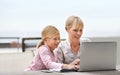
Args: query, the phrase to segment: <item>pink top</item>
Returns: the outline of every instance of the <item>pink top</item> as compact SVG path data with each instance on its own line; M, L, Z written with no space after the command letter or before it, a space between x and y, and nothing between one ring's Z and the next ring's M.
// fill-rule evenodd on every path
M29 68L25 69L25 71L32 71L39 70L52 69L61 69L62 65L61 63L57 63L56 60L55 55L54 57L53 51L52 53L47 45L42 45L44 46L40 46L38 50L38 52L33 59L31 65L27 67Z

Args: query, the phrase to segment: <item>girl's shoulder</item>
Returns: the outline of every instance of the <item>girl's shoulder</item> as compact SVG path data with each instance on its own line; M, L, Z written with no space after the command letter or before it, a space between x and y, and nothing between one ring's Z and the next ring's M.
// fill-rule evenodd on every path
M43 45L39 47L38 50L39 51L48 51L49 49L50 48L46 45Z

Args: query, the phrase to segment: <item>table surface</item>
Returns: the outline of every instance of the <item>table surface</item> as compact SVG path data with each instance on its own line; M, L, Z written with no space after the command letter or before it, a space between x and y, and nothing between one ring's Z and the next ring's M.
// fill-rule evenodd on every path
M0 75L120 75L120 68L118 69L117 67L117 70L113 70L109 71L111 70L107 71L98 71L84 72L52 72L48 73L41 71L32 71L26 72L12 73L0 73Z

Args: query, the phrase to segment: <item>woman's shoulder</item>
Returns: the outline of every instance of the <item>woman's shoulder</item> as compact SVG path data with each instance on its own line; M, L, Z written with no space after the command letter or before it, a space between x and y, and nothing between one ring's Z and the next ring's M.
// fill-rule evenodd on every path
M60 46L66 46L68 44L67 40L63 40L65 41L61 41L59 45Z

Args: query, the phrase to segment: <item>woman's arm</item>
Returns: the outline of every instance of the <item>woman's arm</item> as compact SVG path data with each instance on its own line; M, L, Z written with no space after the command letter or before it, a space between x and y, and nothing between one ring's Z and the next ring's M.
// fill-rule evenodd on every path
M71 63L70 64L76 65L80 65L80 59L76 59Z

